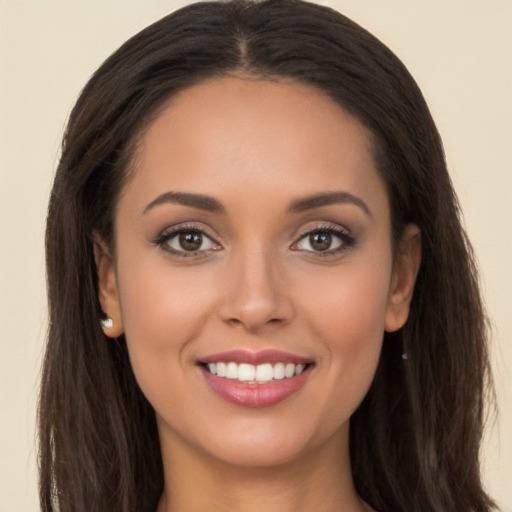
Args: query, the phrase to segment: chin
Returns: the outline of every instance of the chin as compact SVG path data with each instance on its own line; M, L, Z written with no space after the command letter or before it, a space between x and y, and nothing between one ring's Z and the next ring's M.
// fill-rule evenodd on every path
M255 470L260 469L284 466L310 458L322 451L322 446L341 451L346 444L348 437L348 420L341 428L333 429L326 425L324 429L318 429L303 420L294 422L289 418L283 419L266 417L257 419L245 419L227 424L218 423L215 429L211 428L206 432L197 432L197 438L188 437L189 447L193 446L203 454L217 461L226 465Z

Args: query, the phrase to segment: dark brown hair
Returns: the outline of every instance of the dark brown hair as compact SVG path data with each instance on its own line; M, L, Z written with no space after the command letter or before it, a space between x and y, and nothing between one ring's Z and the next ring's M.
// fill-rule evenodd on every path
M206 78L234 73L292 79L320 89L363 122L375 136L375 159L389 192L395 241L407 223L416 223L422 231L422 263L407 324L399 332L385 335L380 363L369 393L351 419L350 442L352 468L357 492L379 512L485 512L495 508L481 486L478 455L484 414L484 394L489 375L486 347L486 326L472 253L460 222L457 202L446 168L441 141L419 88L400 61L377 39L349 19L328 8L295 0L271 0L260 2L238 1L194 4L169 15L131 38L100 67L85 87L71 113L49 206L46 239L50 323L39 407L40 465L40 495L42 512L113 512L154 511L163 487L163 471L154 412L135 382L123 336L115 343L107 341L98 323L101 318L93 253L93 233L98 233L114 247L114 211L138 137L168 97Z

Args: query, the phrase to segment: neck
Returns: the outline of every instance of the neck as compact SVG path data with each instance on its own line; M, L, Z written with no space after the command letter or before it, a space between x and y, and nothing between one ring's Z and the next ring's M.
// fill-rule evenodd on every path
M165 484L164 491L157 512L187 512L198 510L205 512L241 511L246 512L304 512L314 510L318 512L365 512L369 510L357 495L352 480L348 450L348 443L338 441L334 447L332 441L316 449L311 453L304 454L301 459L271 467L252 467L231 465L217 459L205 457L204 453L187 452L184 459L179 452L180 448L175 445L172 448L172 458L163 445ZM179 464L170 461L182 461Z

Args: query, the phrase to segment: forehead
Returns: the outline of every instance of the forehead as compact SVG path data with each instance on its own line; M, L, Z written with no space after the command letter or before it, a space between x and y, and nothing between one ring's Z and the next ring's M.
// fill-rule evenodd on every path
M154 196L166 190L177 190L220 195L241 186L252 193L279 193L299 196L312 190L323 191L345 189L359 195L382 193L384 188L376 169L373 154L371 133L356 119L325 94L310 86L292 81L274 81L237 78L211 79L189 88L172 97L163 107L144 133L139 143L133 178L127 188L148 201Z

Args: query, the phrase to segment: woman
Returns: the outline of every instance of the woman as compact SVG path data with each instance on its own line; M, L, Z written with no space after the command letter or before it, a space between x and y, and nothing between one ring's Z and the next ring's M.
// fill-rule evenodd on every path
M152 511L211 510L482 511L494 508L479 482L478 449L482 426L483 391L488 373L484 319L471 252L461 225L439 138L419 89L396 57L370 34L328 8L296 1L275 0L259 3L204 3L184 8L137 34L104 63L86 86L70 118L50 204L46 237L51 320L40 405L42 510L145 510Z

